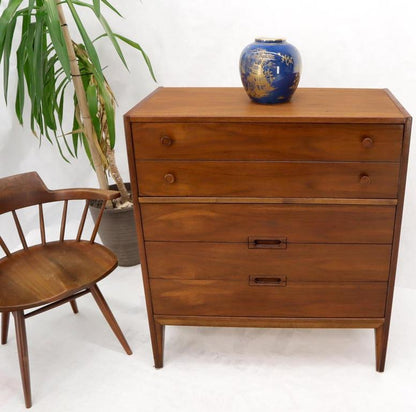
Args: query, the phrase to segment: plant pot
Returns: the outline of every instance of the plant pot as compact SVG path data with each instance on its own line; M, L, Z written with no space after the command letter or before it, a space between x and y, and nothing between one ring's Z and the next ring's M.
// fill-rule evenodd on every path
M133 208L133 206L128 208L118 209L105 209L99 229L98 233L104 245L110 249L117 256L120 266L133 266L139 264L140 262L136 231ZM89 209L94 221L97 220L102 201L91 201ZM110 185L110 189L117 190L116 185ZM130 190L130 185L126 184L127 189Z

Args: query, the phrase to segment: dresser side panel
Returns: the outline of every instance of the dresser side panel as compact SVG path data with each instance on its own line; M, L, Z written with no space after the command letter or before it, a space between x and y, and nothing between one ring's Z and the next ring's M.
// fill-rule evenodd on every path
M148 268L145 244L143 233L143 225L140 205L137 199L138 199L139 184L136 173L136 169L134 155L134 141L130 121L127 115L124 119L126 141L130 175L135 221L141 265L142 276L145 294L146 308L155 364L156 367L161 367L163 364L163 344L161 348L160 342L163 335L163 328L154 320L153 302L148 273Z

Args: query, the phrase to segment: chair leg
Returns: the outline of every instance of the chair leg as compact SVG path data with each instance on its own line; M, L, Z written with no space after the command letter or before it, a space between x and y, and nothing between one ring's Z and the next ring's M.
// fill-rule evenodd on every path
M76 300L74 299L75 300L71 300L70 303L72 309L74 314L77 314L79 312Z
M110 326L116 336L127 354L131 356L132 352L116 320L109 307L97 285L96 284L89 288L96 302Z
M23 311L17 311L13 313L15 322L16 336L18 353L21 375L26 407L29 408L32 406L31 393L30 377L29 364L28 351L26 331L24 314Z
M9 322L10 316L10 312L2 312L2 319L1 338L1 344L3 345L7 343L8 336Z

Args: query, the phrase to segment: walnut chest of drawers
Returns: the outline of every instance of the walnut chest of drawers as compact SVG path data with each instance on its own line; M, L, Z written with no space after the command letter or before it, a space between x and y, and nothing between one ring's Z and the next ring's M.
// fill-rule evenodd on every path
M290 103L278 105L258 105L251 102L241 88L160 88L126 114L125 121L131 179L153 353L156 367L163 367L164 325L267 327L375 328L376 367L379 372L384 369L397 260L410 134L411 117L386 89L298 89Z

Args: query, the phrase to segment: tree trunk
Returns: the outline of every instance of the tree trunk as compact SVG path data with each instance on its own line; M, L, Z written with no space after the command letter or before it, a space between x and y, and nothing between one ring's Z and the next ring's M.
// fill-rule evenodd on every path
M110 145L108 143L107 155L109 171L116 184L121 196L121 203L124 203L130 201L130 196L122 179L115 161L115 155L114 150L110 149Z
M108 183L101 158L96 146L97 142L94 136L94 130L89 111L85 90L82 81L78 64L73 45L66 21L62 5L58 0L56 0L57 8L69 58L73 85L74 85L75 91L77 97L84 130L83 130L88 142L91 154L92 161L98 180L100 189L108 189Z

